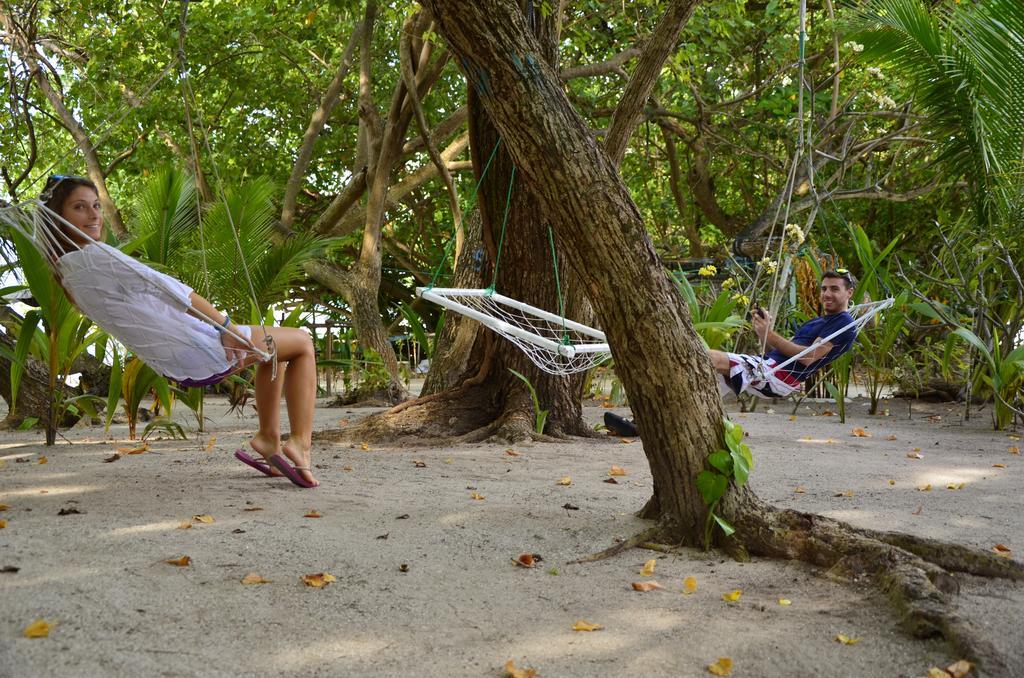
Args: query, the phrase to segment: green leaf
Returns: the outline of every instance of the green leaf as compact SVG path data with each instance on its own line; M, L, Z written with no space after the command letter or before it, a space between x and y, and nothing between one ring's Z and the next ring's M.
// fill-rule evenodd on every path
M731 476L733 471L732 466L733 466L731 457L729 453L723 450L717 450L707 457L710 465L717 469L726 476Z
M731 453L731 457L733 464L733 476L737 484L742 486L746 483L749 476L749 466L746 458L742 453L736 452Z
M14 410L16 406L16 399L28 356L41 316L38 310L34 309L27 312L23 321L15 349L14 360L11 365L10 377L11 385L11 397L10 410Z
M729 523L719 516L716 513L713 517L715 521L724 532L726 536L730 536L735 533L735 529Z
M699 473L696 481L698 489L706 505L710 506L719 500L724 494L727 487L728 481L726 477L720 474L705 470Z
M38 423L39 419L36 417L25 417L19 425L16 430L23 431L27 430L33 427Z

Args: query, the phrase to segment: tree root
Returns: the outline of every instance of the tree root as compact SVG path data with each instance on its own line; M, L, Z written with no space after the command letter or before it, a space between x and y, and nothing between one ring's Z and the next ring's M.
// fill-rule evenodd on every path
M1024 565L987 552L900 533L885 533L860 529L820 516L766 506L749 494L729 517L738 531L729 541L735 540L753 555L801 560L828 569L831 575L846 578L867 576L889 597L909 634L919 638L943 636L955 651L984 670L986 675L1011 676L1011 669L993 645L978 632L971 623L956 612L951 597L959 591L959 584L953 573L960 572L1024 581Z
M621 542L599 552L569 562L566 564L579 564L595 562L609 558L635 547L653 540L657 540L664 537L664 528L660 525L655 525Z

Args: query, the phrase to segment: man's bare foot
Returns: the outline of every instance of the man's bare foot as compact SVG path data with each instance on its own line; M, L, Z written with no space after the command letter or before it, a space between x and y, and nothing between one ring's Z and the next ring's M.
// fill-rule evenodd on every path
M311 472L311 448L303 448L296 440L290 439L282 445L282 451L288 458L296 469L306 481L315 485L319 485L319 483L314 477Z
M279 452L279 440L274 440L258 432L250 441L250 445L254 451L261 455L269 464L269 458ZM270 475L280 477L284 475L270 464Z

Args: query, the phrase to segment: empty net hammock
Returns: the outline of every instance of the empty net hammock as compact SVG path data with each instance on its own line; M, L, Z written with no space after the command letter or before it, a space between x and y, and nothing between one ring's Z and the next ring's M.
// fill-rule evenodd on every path
M17 243L25 275L29 275L27 257L37 252L41 261L32 263L39 270L45 264L80 311L158 372L187 386L200 386L218 381L238 369L239 365L228 361L220 335L227 332L244 344L243 355L261 363L274 358L272 345L265 351L253 344L246 328L233 325L227 328L190 305L191 288L175 279L151 268L106 243L95 241L46 207L41 201L34 200L14 205L0 204L0 225Z
M469 289L421 287L416 290L419 297L475 320L518 346L541 370L553 375L567 375L588 370L606 360L611 353L603 332L497 293L492 289Z

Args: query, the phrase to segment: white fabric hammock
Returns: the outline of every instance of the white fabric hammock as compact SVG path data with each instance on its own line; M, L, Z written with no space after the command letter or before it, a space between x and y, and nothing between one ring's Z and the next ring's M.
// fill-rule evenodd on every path
M82 267L81 255L87 257L87 261L100 261L112 278L129 281L135 284L121 285L123 289L141 288L170 307L181 308L183 291L150 276L154 271L118 251L109 252L98 242L81 248L62 229L75 230L85 241L90 238L37 200L32 200L15 205L0 204L0 225L15 231L28 241L42 256L54 275L71 297L86 302L90 300L91 289L75 290L74 285L75 276L70 269L67 277L62 267L62 257L75 251L76 256L67 258L69 263ZM176 379L200 379L214 376L211 365L223 365L223 359L212 355L199 358L194 357L210 351L208 346L190 333L187 321L172 327L161 328L164 332L158 353L162 355L193 356L182 368L188 374L169 374L164 376ZM225 330L218 322L190 306L191 316L208 324L220 332L227 332L244 344L243 353L254 356L262 363L275 358L274 351L268 352L258 347L244 334L233 326ZM102 327L105 331L145 360L148 346L132 346L131 337L136 336L128 325L131 321L126 319L122 327ZM87 315L87 308L79 308Z
M475 320L518 346L542 370L553 375L567 375L588 370L610 357L610 350L603 332L486 289L472 289L419 287L415 290L419 297Z
M801 358L808 353L816 349L819 344L828 342L853 328L859 333L860 329L877 314L883 310L893 305L895 299L891 297L883 300L858 304L847 311L855 318L852 322L848 323L831 334L823 338L818 342L807 347L803 350L779 364L772 367L769 374L784 369Z

